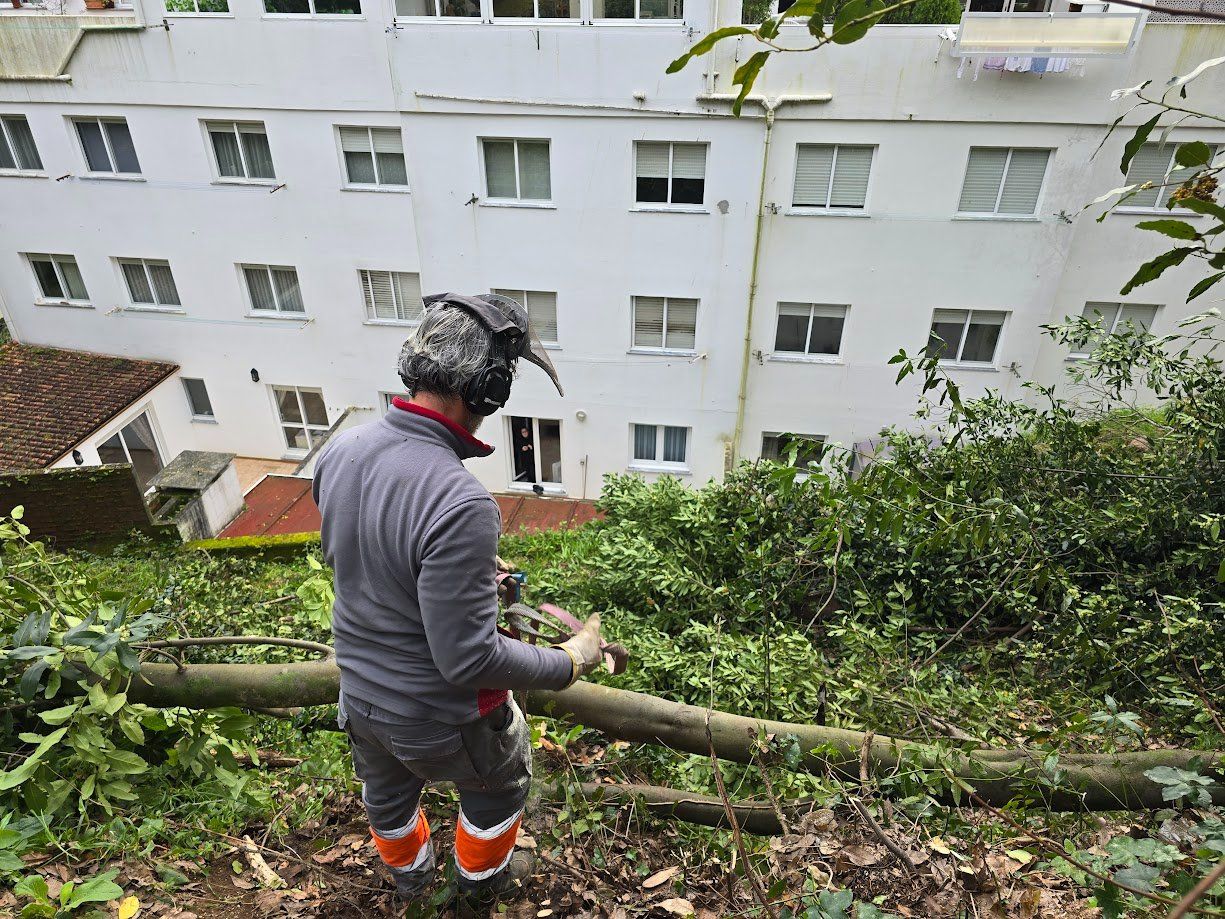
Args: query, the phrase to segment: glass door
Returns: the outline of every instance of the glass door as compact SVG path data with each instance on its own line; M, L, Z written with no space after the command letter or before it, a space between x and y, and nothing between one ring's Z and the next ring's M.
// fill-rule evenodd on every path
M553 491L560 491L562 479L561 466L560 420L539 419L523 416L510 416L507 420L511 450L511 486L535 486L551 485Z
M98 446L99 460L104 464L129 463L142 491L146 489L151 478L162 469L164 464L147 413L142 413Z

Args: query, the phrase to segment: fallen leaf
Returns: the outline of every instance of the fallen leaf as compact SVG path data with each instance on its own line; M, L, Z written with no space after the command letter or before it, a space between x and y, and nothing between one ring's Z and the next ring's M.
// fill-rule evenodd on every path
M933 850L944 855L949 855L952 851L948 844L944 841L942 837L937 836L928 841L928 846Z
M660 886L678 875L681 870L680 866L675 865L659 871L652 875L642 882L642 888L649 890Z
M845 858L857 867L868 867L878 864L881 860L881 854L878 848L866 845L852 844L844 847L839 854Z
M673 915L685 917L695 915L695 909L691 902L683 898L673 898L657 903L658 907Z
M545 919L545 918L553 915L553 909L542 909L536 913L537 919Z
M1034 858L1032 854L1024 850L1018 849L1005 850L1005 853L1008 857L1020 863L1021 866L1028 865Z
M140 910L140 903L137 897L133 896L129 896L120 902L118 910L118 919L132 919L137 915Z

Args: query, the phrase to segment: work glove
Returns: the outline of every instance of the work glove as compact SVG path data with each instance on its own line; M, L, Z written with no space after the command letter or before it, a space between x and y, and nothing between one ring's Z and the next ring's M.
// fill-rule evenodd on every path
M582 629L572 637L557 646L570 656L572 663L572 676L567 686L572 685L581 677L591 672L601 665L602 658L600 628L602 623L598 612L587 619Z

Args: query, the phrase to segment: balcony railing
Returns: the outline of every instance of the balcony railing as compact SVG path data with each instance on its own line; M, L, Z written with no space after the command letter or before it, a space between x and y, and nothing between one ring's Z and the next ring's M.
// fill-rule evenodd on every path
M1130 13L1070 12L1042 13L970 13L963 15L952 54L959 57L1004 56L1033 56L1079 58L1122 57L1131 54L1144 21L1144 16Z

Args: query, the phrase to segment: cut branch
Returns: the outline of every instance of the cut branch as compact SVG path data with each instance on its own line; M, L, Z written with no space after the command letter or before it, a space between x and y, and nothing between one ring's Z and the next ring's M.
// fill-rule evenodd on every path
M925 744L874 735L865 751L870 769L877 777L925 764L950 770L990 803L1001 806L1021 794L1039 797L1052 809L1081 810L1157 809L1168 805L1162 798L1163 787L1144 776L1145 771L1161 765L1212 773L1218 781L1209 790L1215 804L1225 804L1225 753L1180 749L1060 756L1058 766L1064 777L1059 789L1052 789L1039 754L1022 750L980 749L945 755L939 766L935 749ZM181 670L170 664L145 664L127 691L131 701L164 707L214 708L218 707L277 708L334 704L339 691L339 671L331 660L287 664L189 664ZM661 744L682 752L708 756L705 727L706 709L635 692L582 682L560 692L536 691L529 694L528 707L532 713L557 718L566 717L620 740ZM709 720L713 744L719 758L751 765L759 733L796 736L804 753L797 768L823 775L827 769L850 781L859 781L859 758L865 735L856 731L759 719L715 711Z

